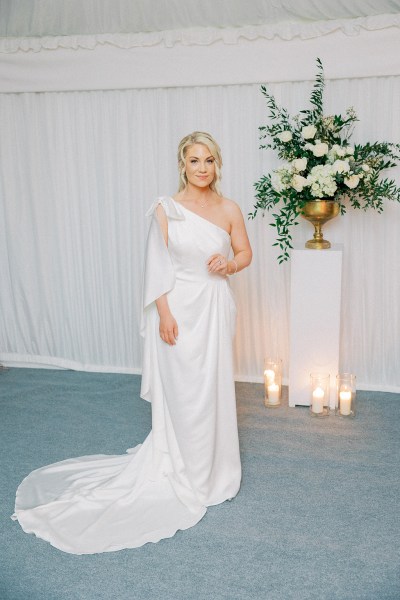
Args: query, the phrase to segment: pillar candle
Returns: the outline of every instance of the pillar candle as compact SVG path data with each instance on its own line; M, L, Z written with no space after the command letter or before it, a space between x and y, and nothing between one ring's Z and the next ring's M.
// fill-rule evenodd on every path
M324 400L324 390L320 387L318 387L313 391L312 396L312 411L317 414L321 413L323 412Z
M267 389L268 401L269 404L278 404L280 399L280 392L279 385L275 384L270 384Z
M344 416L347 416L351 414L351 403L352 395L351 391L341 391L339 395L340 409L340 414Z

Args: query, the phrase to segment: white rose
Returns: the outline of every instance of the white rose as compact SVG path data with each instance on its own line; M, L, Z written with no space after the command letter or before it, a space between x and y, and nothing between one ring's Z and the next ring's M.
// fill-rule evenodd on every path
M289 130L285 130L277 134L277 136L279 140L285 143L291 141L292 139L292 134Z
M369 165L365 164L362 165L362 170L366 172L368 172L370 169Z
M346 154L346 150L344 148L338 147L336 150L336 155L339 157L344 157Z
M353 189L357 187L359 183L360 179L358 175L357 175L354 174L349 177L344 179L344 182L347 187L351 189Z
M305 170L307 165L307 158L301 158L293 160L292 164L294 168L297 172L300 172Z
M334 173L342 173L347 172L350 170L350 166L347 160L340 160L338 159L333 163L332 168Z
M353 155L354 153L354 148L350 146L349 146L345 148L346 154L349 155Z
M317 130L315 126L313 125L309 125L304 127L303 127L301 132L304 139L313 139L316 134Z
M314 146L312 150L312 151L315 157L321 157L327 154L329 150L328 144L324 143L320 143L315 145Z
M303 188L309 184L309 183L306 178L303 177L297 174L294 174L292 180L292 187L298 192L304 191L303 190Z

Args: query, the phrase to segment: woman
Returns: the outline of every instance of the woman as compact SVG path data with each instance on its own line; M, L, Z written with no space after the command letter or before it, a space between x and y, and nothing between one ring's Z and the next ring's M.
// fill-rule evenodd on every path
M238 492L241 475L232 364L232 339L234 331L235 308L227 277L246 267L251 262L251 251L240 209L235 203L222 197L219 191L221 160L220 151L212 136L196 131L182 140L179 147L180 190L176 196L158 198L148 213L152 218L147 244L142 332L145 337L141 396L152 403L152 430L144 442L121 456L93 456L71 459L33 471L19 486L14 516L26 532L32 532L64 551L76 554L103 552L136 547L171 536L178 530L193 526L205 515L206 507L234 497ZM227 259L232 246L234 259Z

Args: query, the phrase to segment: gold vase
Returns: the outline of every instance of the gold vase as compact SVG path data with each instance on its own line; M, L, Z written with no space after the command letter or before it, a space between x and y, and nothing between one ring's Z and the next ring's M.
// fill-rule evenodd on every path
M306 202L300 215L313 224L315 229L313 239L306 242L305 247L312 249L326 249L331 247L330 241L323 239L322 225L335 217L339 214L339 204L333 200L318 200Z

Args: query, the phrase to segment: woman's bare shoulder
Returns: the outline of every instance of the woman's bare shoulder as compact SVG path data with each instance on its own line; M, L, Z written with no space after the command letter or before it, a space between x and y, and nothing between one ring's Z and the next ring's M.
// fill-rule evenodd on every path
M224 210L232 218L237 217L242 215L241 209L239 205L235 201L225 197L221 197L221 204Z

